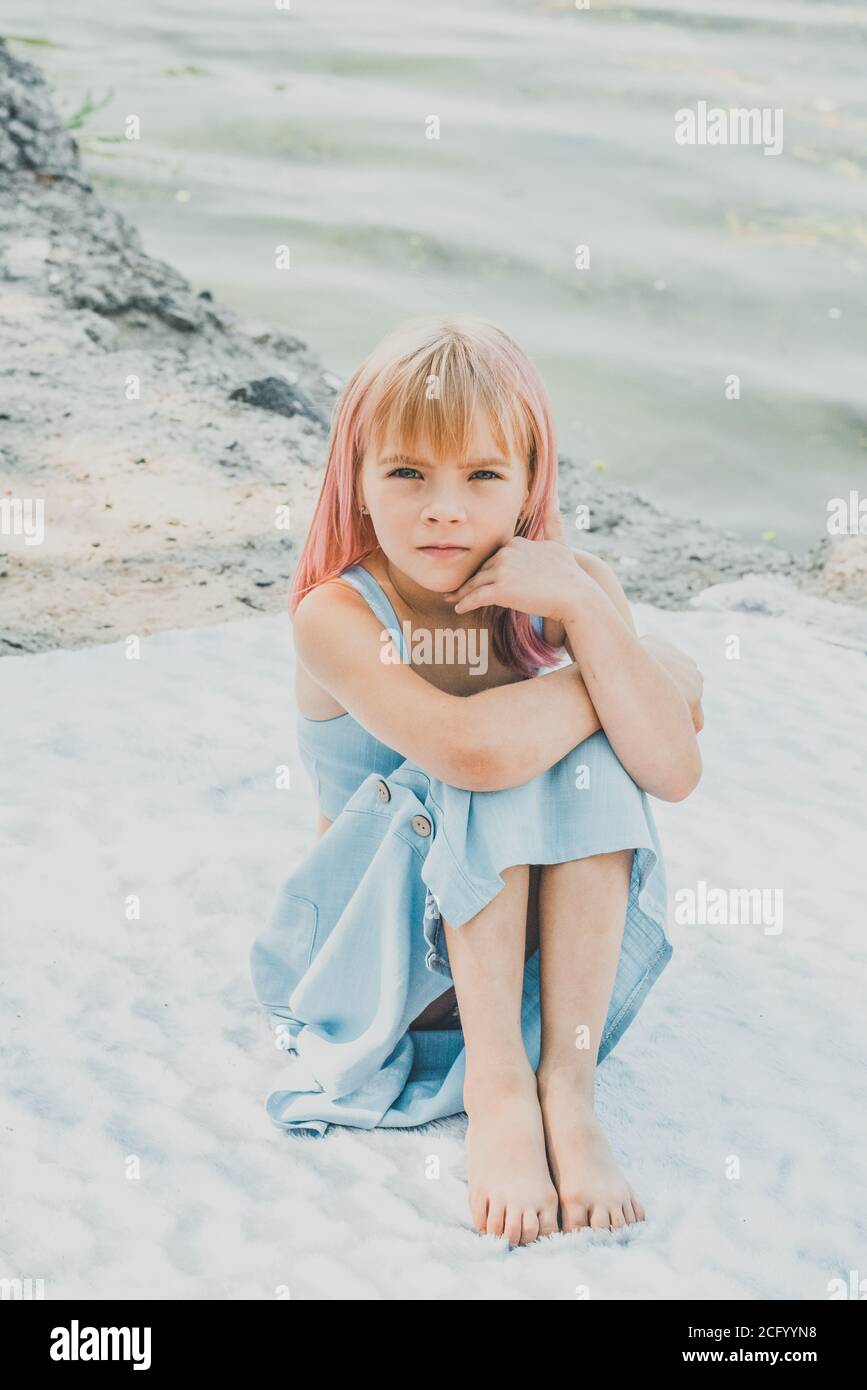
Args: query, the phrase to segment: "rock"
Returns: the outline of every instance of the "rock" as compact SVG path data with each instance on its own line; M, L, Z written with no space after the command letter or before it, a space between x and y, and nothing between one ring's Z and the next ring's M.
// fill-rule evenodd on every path
M810 627L818 638L832 645L845 647L867 653L867 610L848 603L838 603L804 592L790 579L768 574L749 574L737 580L709 587L692 598L690 607L719 611L735 611L784 618L800 627Z
M262 379L250 382L248 386L240 387L230 393L230 400L240 400L257 407L290 417L299 414L305 415L326 427L328 422L324 412L317 408L304 392L281 377L270 376Z
M851 604L867 606L867 535L845 535L841 536L824 536L808 553L806 560L806 586L813 592Z
M625 484L615 482L587 464L560 459L560 500L567 536L574 547L589 550L605 559L617 572L629 599L675 608L683 607L694 593L752 571L795 576L804 572L804 562L774 544L746 542L728 531L709 526L699 518L673 517ZM589 509L589 529L568 528L568 517L575 519L579 505Z

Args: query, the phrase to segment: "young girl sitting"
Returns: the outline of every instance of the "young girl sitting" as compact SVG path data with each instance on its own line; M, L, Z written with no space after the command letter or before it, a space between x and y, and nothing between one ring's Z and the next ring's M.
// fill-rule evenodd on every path
M666 933L666 870L647 794L675 802L689 795L700 779L701 674L687 656L660 640L639 638L622 588L608 564L565 543L559 514L556 443L547 393L531 361L505 333L483 321L463 317L414 320L387 337L348 380L336 410L322 488L296 573L292 597L300 750L318 798L320 839L283 886L270 921L250 952L254 986L287 1053L287 1087L268 1097L268 1112L281 1127L322 1134L333 1123L369 1128L413 1126L466 1110L470 1210L476 1230L520 1243L582 1226L616 1228L645 1219L644 1206L620 1169L594 1114L595 1069L630 1023L673 952Z

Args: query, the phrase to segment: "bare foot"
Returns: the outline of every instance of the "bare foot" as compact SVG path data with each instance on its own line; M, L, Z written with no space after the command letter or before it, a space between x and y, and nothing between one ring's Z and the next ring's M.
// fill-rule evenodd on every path
M572 1068L565 1066L537 1076L538 1092L551 1171L559 1195L561 1230L566 1232L583 1227L618 1229L646 1218L644 1208L622 1174L592 1108L592 1095L585 1082L577 1079Z
M552 1183L545 1150L545 1140L535 1075L528 1060L468 1070L464 1087L464 1103L469 1119L467 1138L470 1210L476 1230L483 1235L507 1235L510 1244L525 1244L557 1231L557 1193Z

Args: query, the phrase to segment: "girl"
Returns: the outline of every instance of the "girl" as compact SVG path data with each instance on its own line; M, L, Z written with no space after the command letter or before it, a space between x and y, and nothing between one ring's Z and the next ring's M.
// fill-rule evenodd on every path
M681 801L700 779L701 676L693 662L666 643L638 638L624 591L606 563L566 545L559 516L556 442L546 390L530 360L506 334L481 319L450 317L410 321L385 339L351 377L336 408L324 480L292 591L300 751L319 799L319 840L284 885L269 924L250 952L254 986L286 1051L288 1087L268 1097L268 1112L281 1127L323 1133L330 1122L365 1127L413 1126L466 1109L470 1211L476 1230L520 1243L586 1225L613 1229L645 1219L643 1204L620 1170L593 1111L595 1070L633 1018L673 951L665 932L666 871L647 795Z

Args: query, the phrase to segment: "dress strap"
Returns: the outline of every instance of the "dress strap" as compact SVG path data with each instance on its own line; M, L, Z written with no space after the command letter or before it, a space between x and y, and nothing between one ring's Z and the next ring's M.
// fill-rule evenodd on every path
M399 641L401 655L404 662L410 663L409 651L405 642L402 629L389 598L380 584L362 565L355 563L340 573L339 578L348 582L362 594L369 606L386 628L396 633ZM543 618L539 616L531 616L531 623L541 637L543 634Z
M405 641L401 626L390 600L379 582L362 566L356 563L341 572L339 578L348 582L359 591L366 600L370 608L388 630L393 633L398 642L401 658L407 664L411 664L409 650Z

